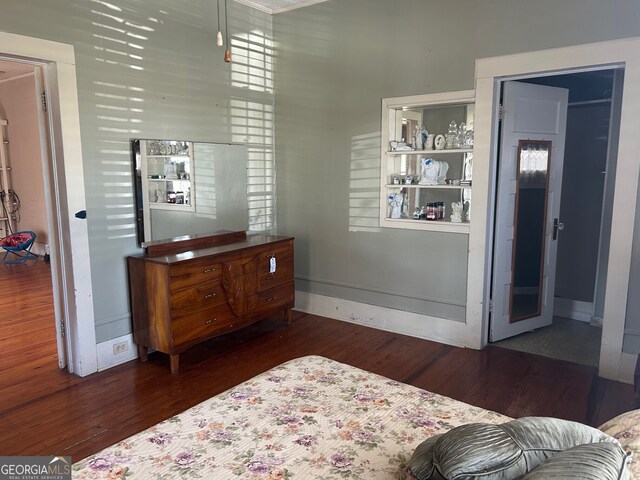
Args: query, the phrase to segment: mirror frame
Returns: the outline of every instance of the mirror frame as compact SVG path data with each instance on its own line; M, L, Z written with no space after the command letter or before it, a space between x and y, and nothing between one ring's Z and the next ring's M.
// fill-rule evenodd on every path
M542 292L544 277L544 262L546 251L545 247L547 232L548 198L550 169L551 161L552 141L548 140L525 140L521 139L518 143L516 174L516 188L514 204L514 228L512 252L511 273L511 281L509 297L509 323L513 323L535 317L541 315L542 307ZM544 147L547 153L546 158L546 170L544 186L544 201L541 233L540 240L540 259L538 273L538 291L537 308L532 312L527 312L515 317L513 309L514 303L517 261L519 221L519 209L521 202L520 194L521 186L521 168L523 153L529 147Z
M222 176L216 176L217 180L213 184L221 186L220 195L231 188L236 192L234 185L243 184L244 197L248 199L249 172L248 167L248 150L247 145L239 143L225 143L209 141L201 141L149 138L133 138L130 140L132 161L134 196L134 204L137 242L140 247L145 248L150 244L154 244L172 241L176 238L189 237L197 237L223 231L236 231L242 229L247 232L249 225L249 212L247 203L235 202L245 207L244 222L227 222L230 218L228 209L218 210L218 214L225 211L227 220L224 224L212 226L211 230L203 231L202 227L178 233L170 238L146 238L145 231L145 212L143 172L142 166L143 156L141 150L141 142L177 142L189 145L191 167L190 178L192 182L190 209L180 204L170 210L176 212L180 211L200 217L206 216L207 212L200 212L196 209L197 205L196 198L197 194L196 185L197 174L193 168L196 163L196 148L210 146L214 148L227 147L234 147L234 152L241 152L237 149L242 147L242 168L230 171L223 166L233 164L228 162L234 156L218 156L214 158L222 158ZM229 178L236 178L236 182L230 181ZM220 183L221 178L228 179Z

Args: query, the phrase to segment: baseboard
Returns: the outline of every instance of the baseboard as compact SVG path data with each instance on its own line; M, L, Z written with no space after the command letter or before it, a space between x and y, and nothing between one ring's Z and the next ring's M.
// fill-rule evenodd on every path
M131 333L123 336L97 344L97 361L98 371L102 371L115 366L132 360L138 358L137 349L133 341ZM120 351L116 354L114 348L116 345L120 345Z
M49 253L49 245L41 242L35 241L32 246L31 251L32 252L41 257L42 257L47 253Z
M574 300L561 297L555 297L554 302L554 315L575 320L586 322L591 322L593 314L593 303Z
M636 364L639 355L636 355L620 352L618 346L613 346L603 343L601 346L599 371L598 375L604 378L629 384L633 384Z
M633 385L634 383L634 378L636 363L638 360L638 355L627 354L623 352L621 355L620 370L619 381L625 383Z
M603 318L601 317L592 316L590 320L590 326L592 326L602 328L603 326Z
M468 333L467 325L461 322L403 311L336 298L296 290L296 302L295 309L307 313L379 329L395 333L421 338L455 346L464 347L468 346L466 341Z

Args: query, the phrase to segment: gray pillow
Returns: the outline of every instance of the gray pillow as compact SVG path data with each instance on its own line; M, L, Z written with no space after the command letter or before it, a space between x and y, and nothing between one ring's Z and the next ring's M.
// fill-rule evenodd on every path
M558 453L538 467L534 469L525 476L522 480L562 480L569 479L592 480L625 480L629 478L629 471L627 467L629 456L620 446L610 442L603 442L580 445Z
M499 425L474 423L457 427L441 435L429 438L417 447L408 465L409 471L419 480L456 480L472 477L476 480L503 480L521 477L558 452L578 445L599 442L612 442L620 446L615 439L594 428L576 422L546 417L525 417Z

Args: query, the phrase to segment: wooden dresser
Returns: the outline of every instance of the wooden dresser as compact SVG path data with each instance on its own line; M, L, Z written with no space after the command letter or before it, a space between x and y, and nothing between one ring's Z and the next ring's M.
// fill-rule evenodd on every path
M138 347L139 358L145 362L150 348L170 355L171 373L177 373L179 366L179 354L197 343L241 328L282 310L289 322L295 298L293 253L294 241L292 237L265 235L246 236L245 232L225 232L216 235L189 237L180 237L171 243L157 244L146 244L147 252L143 255L127 257L133 322L133 338Z

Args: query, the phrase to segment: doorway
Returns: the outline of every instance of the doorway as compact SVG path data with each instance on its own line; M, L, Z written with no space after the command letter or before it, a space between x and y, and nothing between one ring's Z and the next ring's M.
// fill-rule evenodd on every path
M66 348L61 329L56 327L64 325L58 308L54 308L52 278L56 271L51 269L49 240L51 227L55 222L51 199L46 193L52 188L44 188L51 178L48 151L51 140L48 136L42 99L46 98L43 88L43 72L40 67L29 63L0 58L0 117L3 121L2 169L0 169L2 210L0 217L0 238L18 232L29 231L35 233L35 240L30 249L32 256L22 263L2 263L0 273L4 312L2 348L7 354L3 359L4 369L10 377L13 367L30 363L32 358L48 362L36 364L39 371L66 367ZM18 259L10 254L7 261L14 262ZM58 307L60 303L57 298L55 303ZM36 342L30 340L38 338Z
M87 260L89 253L87 221L75 216L75 212L83 212L86 207L85 198L77 82L74 49L72 45L4 32L0 32L0 57L5 60L16 61L41 67L43 72L43 90L47 92L47 110L45 114L47 121L46 139L51 143L47 145L50 161L50 176L45 185L48 206L56 213L47 215L52 221L49 225L53 295L56 312L56 322L65 329L64 341L66 348L68 372L83 376L97 372L97 353L92 296L91 267Z
M602 320L601 306L596 300L604 297L605 282L597 279L604 274L599 261L607 256L612 202L605 200L606 177L615 171L615 158L608 164L609 152L612 148L610 134L619 131L619 105L613 105L615 84L621 84L623 70L618 68L518 79L523 83L567 89L569 95L567 112L566 135L559 221L564 228L558 235L555 279L553 319L552 324L492 343L499 346L596 367L599 361ZM517 279L518 262L515 267Z
M628 312L629 280L632 269L632 249L634 241L633 222L629 222L629 211L636 211L640 169L640 136L636 135L637 121L634 105L640 103L640 37L592 43L477 59L475 72L476 116L474 136L474 202L471 209L474 222L470 225L467 285L467 302L466 325L467 345L480 349L488 344L490 300L491 262L493 255L493 219L490 214L495 204L495 162L497 146L499 91L501 81L507 78L527 78L608 68L624 68L624 95L621 103L618 148L613 157L617 158L615 177L611 180L614 186L611 192L614 207L611 214L611 228L609 253L602 265L605 293L602 301L603 325L598 374L604 378L632 383L637 355L623 351L623 343Z

